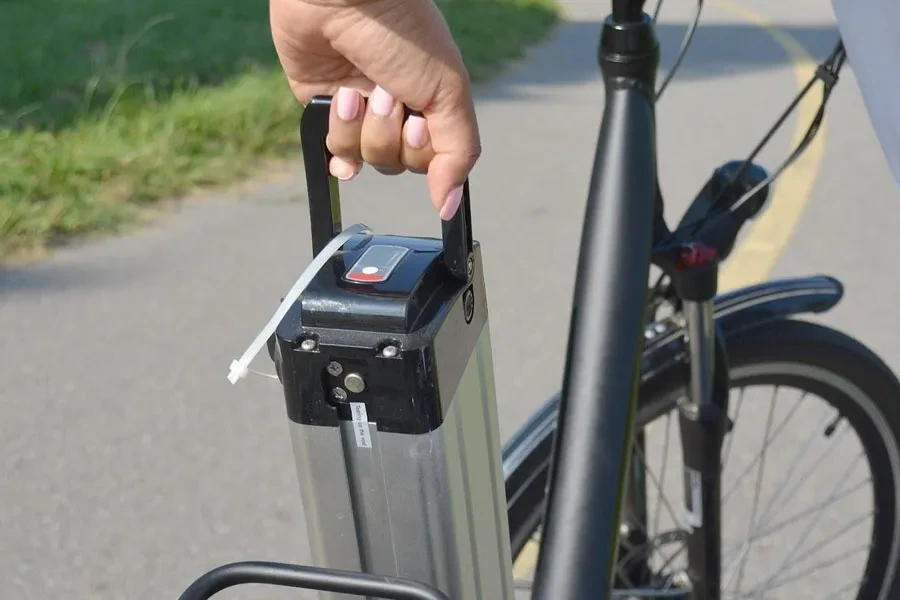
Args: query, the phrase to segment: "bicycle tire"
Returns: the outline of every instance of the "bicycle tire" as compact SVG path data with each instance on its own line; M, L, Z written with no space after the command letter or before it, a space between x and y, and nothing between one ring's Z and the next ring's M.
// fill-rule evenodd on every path
M900 524L898 518L900 494L900 383L883 361L858 341L833 329L801 320L783 319L761 324L748 330L734 332L726 337L730 371L735 384L787 385L814 392L840 411L858 435L871 471L875 509L872 531L872 545L857 598L861 600L888 600L900 596L898 577L900 558ZM541 519L558 399L555 395L519 431L504 449L504 464L512 553L514 561L539 525ZM677 398L686 394L685 383L665 374L669 381L654 382L652 397L639 397L635 424L641 429L664 410L674 409Z

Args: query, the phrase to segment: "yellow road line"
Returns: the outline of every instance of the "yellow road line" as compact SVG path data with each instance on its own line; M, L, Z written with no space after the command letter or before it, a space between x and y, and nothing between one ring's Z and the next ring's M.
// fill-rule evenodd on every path
M719 290L724 291L765 280L774 266L782 250L789 240L809 200L824 155L826 128L823 122L816 137L794 164L783 172L775 185L769 205L730 256L720 275ZM714 4L763 29L785 50L792 62L798 89L803 87L816 68L817 63L794 37L772 24L763 17L736 4L730 0L712 0ZM796 122L791 148L795 147L803 137L817 110L821 99L821 90L813 90L797 105ZM536 567L539 545L535 540L530 540L515 559L513 572L516 579L530 579Z
M530 539L525 545L516 557L513 566L513 575L515 580L532 580L537 563L539 544L536 540Z
M791 236L811 196L824 154L827 125L823 121L817 135L804 152L776 181L769 205L747 233L729 257L720 274L719 291L726 291L766 280ZM761 16L729 0L714 0L714 4L765 30L785 51L791 59L798 88L802 88L814 73L817 63L793 36L778 28ZM816 113L821 101L821 87L815 86L798 105L796 111L796 123L791 144L791 150L800 142Z

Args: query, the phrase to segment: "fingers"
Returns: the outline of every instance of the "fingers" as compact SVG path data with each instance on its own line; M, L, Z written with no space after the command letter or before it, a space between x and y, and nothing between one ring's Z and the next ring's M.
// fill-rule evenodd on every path
M376 87L369 99L360 135L360 148L363 161L371 165L383 174L393 175L401 173L405 170L400 161L402 120L403 116L403 107L386 91L380 87Z
M403 126L403 140L401 152L401 161L410 171L420 174L425 174L434 155L431 145L431 141L427 122L424 117L417 115L411 115Z
M329 118L329 133L326 140L327 147L333 156L329 166L332 175L346 181L353 178L361 169L363 163L368 163L381 173L393 175L409 170L421 174L425 174L434 155L426 120L420 116L411 116L404 122L404 107L382 88L375 86L367 101L359 90L341 87L335 95Z
M329 117L329 132L326 139L326 144L333 157L329 165L331 174L341 180L346 181L352 179L361 169L363 159L360 148L360 138L365 111L365 104L361 93L353 88L341 87L334 96Z
M428 167L428 183L432 202L439 211L442 219L449 220L457 212L462 194L462 186L479 157L481 152L480 140L472 98L467 79L458 74L451 74L443 81L434 101L426 114L432 147L435 154Z

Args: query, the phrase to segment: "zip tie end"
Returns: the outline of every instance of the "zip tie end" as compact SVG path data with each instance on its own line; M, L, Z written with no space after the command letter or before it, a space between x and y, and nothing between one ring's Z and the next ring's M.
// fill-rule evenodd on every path
M234 385L249 373L249 369L237 360L233 360L230 366L230 371L227 377L230 383Z
M275 332L278 325L293 304L319 271L342 246L354 235L370 231L365 224L354 224L336 236L318 253L307 267L282 301L273 316L263 328L240 358L231 362L228 380L234 385L250 372L249 367L258 353L265 347L267 341Z

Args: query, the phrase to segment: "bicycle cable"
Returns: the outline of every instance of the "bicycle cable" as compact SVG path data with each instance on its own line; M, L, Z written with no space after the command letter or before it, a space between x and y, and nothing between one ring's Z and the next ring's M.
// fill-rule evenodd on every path
M682 39L682 43L671 68L666 75L659 87L656 93L656 101L658 102L667 87L680 67L683 60L693 40L702 12L704 0L697 0L697 4L693 19ZM664 0L659 0L653 15L652 20L654 27Z
M823 85L822 98L816 113L803 137L786 159L765 179L746 192L726 211L715 214L708 214L696 220L680 226L678 230L690 229L689 235L693 235L702 227L723 218L736 211L762 189L769 185L787 169L808 147L817 134L824 119L826 105L839 79L839 74L846 60L846 51L840 38L830 55L817 67L814 74L750 153L743 163L712 202L713 207L721 198L723 193L734 184L761 151L765 147L795 109L816 83L821 81ZM661 273L651 287L651 295L657 295L662 291L663 283L667 277L666 273Z
M683 225L679 229L692 227L691 234L695 233L700 227L724 218L730 213L735 212L761 190L770 184L788 168L807 148L817 134L824 119L826 105L839 78L839 74L846 59L846 53L842 40L839 39L834 49L827 59L820 64L811 78L754 149L712 202L713 207L732 184L733 185L780 128L806 95L818 81L822 81L822 97L815 116L803 137L791 153L769 176L742 195L727 211L703 217L694 222Z
M658 0L651 20L653 25L655 26L659 14L663 3L663 0Z

